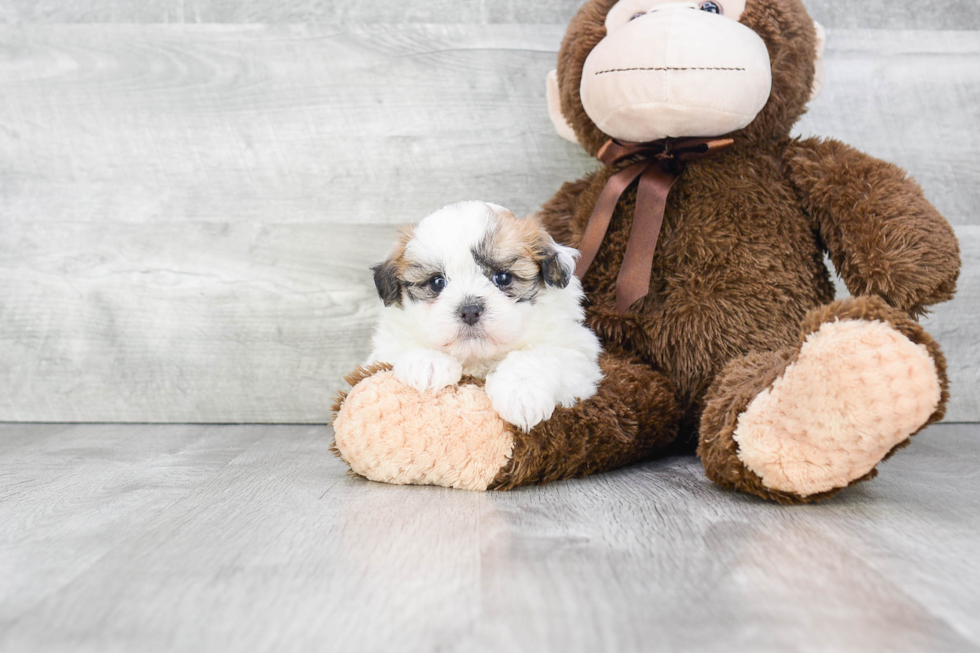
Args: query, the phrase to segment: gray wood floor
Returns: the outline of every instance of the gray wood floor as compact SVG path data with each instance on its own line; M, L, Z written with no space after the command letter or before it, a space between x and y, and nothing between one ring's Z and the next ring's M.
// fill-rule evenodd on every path
M308 426L113 426L7 425L0 427L0 646L2 652L113 651L584 651L980 651L980 426L935 426L883 467L880 478L821 506L786 508L723 492L705 480L695 459L675 458L582 480L498 495L386 486L345 476L343 465L328 454L328 429Z

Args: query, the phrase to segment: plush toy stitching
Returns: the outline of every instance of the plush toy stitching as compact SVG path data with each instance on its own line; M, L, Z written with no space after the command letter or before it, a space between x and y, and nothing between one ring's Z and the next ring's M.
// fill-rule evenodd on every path
M610 69L596 72L596 76L607 74L620 72L641 71L740 71L745 72L745 68L706 67L635 67L633 68Z

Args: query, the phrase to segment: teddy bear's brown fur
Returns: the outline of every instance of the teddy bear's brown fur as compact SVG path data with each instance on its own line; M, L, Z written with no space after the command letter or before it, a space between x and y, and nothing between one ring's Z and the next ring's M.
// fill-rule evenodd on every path
M790 130L805 110L814 80L816 31L800 0L749 0L740 21L760 35L770 52L773 84L769 103L748 127L731 135L735 145L710 158L691 163L670 193L647 295L622 316L616 308L616 284L632 226L637 184L622 195L596 260L582 281L589 299L586 316L607 350L601 361L605 377L596 396L570 409L557 409L552 419L525 433L507 427L511 457L499 472L469 486L503 489L600 472L676 449L697 450L708 476L720 485L784 503L805 503L830 497L848 485L875 476L874 464L908 443L908 436L943 416L948 397L947 366L937 345L915 320L930 306L952 298L960 266L958 244L952 229L902 170L832 140L790 138ZM863 433L832 433L830 450L796 448L810 426L824 418L818 405L795 415L795 433L780 431L761 407L748 418L753 401L783 392L784 404L791 370L822 374L823 392L836 369L850 364L842 353L823 370L816 346L802 355L816 335L845 332L848 324L866 328L867 339L897 346L894 361L876 350L861 351L861 338L850 341L851 351L868 368L850 368L851 379L877 398L872 424L888 420L892 409L913 415L882 450L863 451ZM585 59L605 35L604 18L616 0L590 0L572 21L560 52L558 73L562 111L583 146L594 156L608 139L587 116L578 93ZM566 184L545 206L541 217L557 241L577 246L608 179L629 161ZM902 386L908 361L908 375L927 368L930 383L899 387L894 400L878 386L877 365L890 373L893 385ZM741 450L738 429L741 422L754 420L768 438L752 440L753 451ZM836 302L825 255L827 251L854 298ZM766 480L742 458L776 456ZM843 463L836 482L821 488L809 477ZM782 460L802 464L793 483L779 477ZM864 458L865 467L848 463L851 444ZM813 460L792 459L792 451L812 451ZM840 403L859 413L862 407L847 397ZM369 454L375 458L390 455L378 448Z
M958 245L953 230L903 171L833 140L790 139L791 128L805 110L813 82L816 37L812 22L799 0L750 0L740 21L763 37L772 59L773 89L768 105L749 127L733 135L735 146L713 158L691 164L670 195L648 295L624 317L616 313L616 281L632 225L635 186L622 197L599 255L583 282L589 298L588 321L611 353L627 354L649 366L645 386L627 390L637 402L657 409L636 440L663 444L677 437L697 448L709 476L723 485L785 502L814 501L840 490L806 497L772 491L739 461L731 431L749 401L774 381L798 353L804 337L827 321L857 317L889 322L914 342L925 344L933 356L943 384L943 398L930 423L941 419L947 399L945 364L937 345L910 317L921 316L929 306L952 298L959 269ZM612 467L626 462L616 430L578 429L578 443L561 416L529 434L517 434L514 462L498 476L498 488ZM616 0L591 0L572 21L558 58L562 109L584 147L594 155L608 138L587 117L578 94L584 60L605 34L603 20ZM557 240L576 246L612 170L603 169L561 189L544 207L544 221ZM826 250L855 298L833 304L834 290L823 256ZM537 452L556 445L571 454L561 461L542 451L538 465L519 452ZM600 392L618 392L616 373L609 369L610 382ZM636 458L649 454L649 446L637 444ZM578 459L583 449L589 449L587 466ZM676 408L665 395L673 393Z

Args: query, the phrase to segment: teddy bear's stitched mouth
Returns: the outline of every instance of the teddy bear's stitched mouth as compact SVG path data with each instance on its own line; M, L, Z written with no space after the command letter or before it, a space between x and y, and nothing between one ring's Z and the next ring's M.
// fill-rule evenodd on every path
M596 76L613 73L643 71L721 71L742 72L746 71L746 68L738 67L635 67L631 68L624 68L603 70L595 73Z

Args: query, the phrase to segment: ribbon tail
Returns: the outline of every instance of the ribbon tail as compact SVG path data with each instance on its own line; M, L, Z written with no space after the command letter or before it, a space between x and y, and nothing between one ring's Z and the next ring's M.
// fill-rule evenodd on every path
M607 232L613 215L620 198L629 186L646 170L652 165L650 161L640 161L612 176L607 183L594 209L580 243L577 248L581 253L574 275L581 280L589 270L597 255Z
M627 248L617 281L617 309L620 315L625 315L633 304L647 295L652 274L652 265L664 218L668 194L681 174L662 170L659 166L652 166L644 172L640 180L633 223Z

